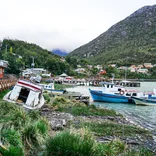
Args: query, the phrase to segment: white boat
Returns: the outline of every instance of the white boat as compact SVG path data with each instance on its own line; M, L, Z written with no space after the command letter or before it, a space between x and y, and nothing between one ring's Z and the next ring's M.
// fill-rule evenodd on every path
M155 89L154 87L153 92L147 93L146 92L142 94L142 96L133 97L132 95L132 98L134 101L136 105L145 105L146 106L151 105L155 105L156 107L156 87Z
M132 98L134 101L136 105L141 105L148 106L152 105L150 106L156 106L156 97L151 98L153 97L139 97L141 98L137 97L132 97Z
M54 83L51 83L47 84L38 84L44 88L44 91L47 91L54 94L62 94L66 92L66 90L62 89L59 90L58 88L58 90L54 88Z
M44 104L45 101L42 92L43 94L43 88L40 86L28 81L24 80L19 80L16 84L13 89L4 96L3 100L10 102L16 103L28 109L37 109L41 108Z

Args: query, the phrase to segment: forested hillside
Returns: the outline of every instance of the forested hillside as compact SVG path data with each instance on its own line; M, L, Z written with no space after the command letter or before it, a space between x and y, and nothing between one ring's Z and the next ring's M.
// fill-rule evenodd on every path
M90 42L76 49L72 52L71 51L70 56L79 58L83 57L87 58L90 62L94 62L96 64L103 64L116 63L122 65L126 65L126 58L128 58L127 64L134 64L132 63L138 64L146 62L149 62L155 64L156 62L155 60L156 56L156 5L152 5L154 6L146 6L138 10L123 20L114 25L107 31L102 34Z
M9 68L6 69L6 72L9 73L15 74L19 74L20 70L31 67L32 59L33 58L34 58L35 66L35 68L42 67L49 70L52 74L56 75L58 74L62 74L62 72L66 72L67 74L71 74L71 69L68 63L60 61L60 57L51 53L50 51L43 49L37 45L18 40L4 39L1 44L0 59L3 59L8 61L9 63Z

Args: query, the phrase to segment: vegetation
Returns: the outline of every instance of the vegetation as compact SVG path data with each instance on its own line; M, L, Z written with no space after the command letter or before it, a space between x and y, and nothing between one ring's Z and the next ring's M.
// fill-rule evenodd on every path
M122 125L118 123L114 122L107 121L105 122L98 123L96 122L83 122L80 124L80 128L85 127L86 127L92 131L97 136L112 136L116 137L129 136L138 136L136 135L150 136L148 131L144 130L145 129L138 128L134 126L128 125L124 125L124 124Z
M31 155L35 154L40 147L44 142L48 135L48 123L45 118L44 118L40 116L38 111L32 111L26 112L23 108L7 102L0 101L0 125L1 123L0 132L0 138L3 145L4 146L0 146L0 153L5 156L6 155L20 156L25 155L24 153L30 154Z
M155 9L156 7L155 5L153 6L147 6L140 9L135 12L128 17L121 21L120 21L111 27L105 32L100 35L96 38L88 43L76 49L68 55L72 56L70 57L81 58L86 58L89 62L93 62L95 64L111 64L115 63L119 65L142 64L148 62L155 64L156 49L155 42L156 33L155 29L156 23L156 19L154 18L156 15ZM129 57L128 61L126 62L127 57ZM146 19L147 15L148 17L148 22Z
M43 67L48 70L53 74L55 75L59 75L65 72L70 75L71 70L70 65L66 62L64 62L60 61L60 57L54 54L47 50L43 49L40 47L34 44L32 44L22 41L16 40L4 39L2 43L1 51L0 55L2 59L6 60L9 62L9 66L6 70L6 73L16 74L17 75L19 74L21 69L30 68L32 63L32 58L34 58L35 62L35 67ZM7 49L6 47L7 45Z
M55 106L55 110L58 111L70 113L73 115L78 116L84 115L85 116L93 115L94 116L121 116L121 114L118 114L113 110L100 109L93 105L91 105L87 107L86 106L85 104L78 102L74 100L75 101L66 100L65 98L61 97L55 97L52 103L52 104L49 105L54 106Z
M66 99L62 97L55 97L55 99L50 101L48 107L52 110L57 110L62 109L61 111L69 112L76 116L76 120L79 120L81 118L81 122L77 125L75 120L71 123L67 130L62 130L54 135L50 129L47 120L41 116L39 111L26 111L22 108L14 104L8 103L9 102L0 101L0 138L2 145L0 145L0 154L4 156L22 156L26 155L28 156L37 155L44 156L57 155L78 156L82 155L89 156L100 156L107 155L105 156L116 155L126 155L124 156L136 155L140 156L145 155L151 156L154 154L145 148L130 148L127 144L123 142L119 139L123 134L123 129L121 124L114 121L106 122L102 119L98 121L96 121L96 117L102 117L107 116L118 117L122 118L122 115L117 114L113 111L105 109L99 109L94 106L89 106L89 107L75 101ZM150 137L150 134L145 130L132 126L128 126L124 125L124 135L125 137L129 136L133 137L138 135L142 137ZM115 136L115 139L106 143L100 143L95 140L99 136ZM94 116L95 120L90 120L86 118L83 119L79 116L83 115L88 116ZM82 113L82 107L84 109L84 113ZM71 109L77 110L76 113ZM78 105L81 109L79 111Z

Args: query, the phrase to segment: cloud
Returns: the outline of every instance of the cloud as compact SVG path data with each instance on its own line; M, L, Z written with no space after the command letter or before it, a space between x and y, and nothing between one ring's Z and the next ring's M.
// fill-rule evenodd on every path
M105 31L114 24L132 13L136 10L145 5L149 4L153 4L155 0L140 0L136 1L132 0L128 2L123 0L114 1L112 0L62 0L25 0L27 1L19 0L6 0L1 2L0 7L0 20L1 18L0 27L0 39L8 37L12 39L16 39L23 40L28 42L37 44L44 48L49 50L57 48L63 49L67 51L71 51L76 48L90 41Z

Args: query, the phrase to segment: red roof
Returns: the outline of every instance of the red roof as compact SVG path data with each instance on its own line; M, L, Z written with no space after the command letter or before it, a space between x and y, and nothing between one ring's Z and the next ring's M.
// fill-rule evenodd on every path
M106 74L106 70L102 70L104 71L99 72L100 75Z

